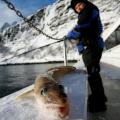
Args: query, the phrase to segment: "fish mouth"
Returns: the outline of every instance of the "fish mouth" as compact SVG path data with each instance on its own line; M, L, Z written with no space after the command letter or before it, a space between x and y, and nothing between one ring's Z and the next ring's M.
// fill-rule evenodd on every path
M57 111L56 112L60 118L64 118L69 115L67 113L66 109L67 111L67 106L65 105L66 106L61 105L51 104L47 104L46 108L47 108L48 111L55 111L53 112Z
M65 105L64 107L62 106L63 107L59 107L60 113L64 113L66 109Z
M46 108L49 109L57 109L62 113L65 111L66 107L67 106L63 106L55 104L50 104L50 103L46 105Z
M52 108L52 109L55 108L53 109L58 108L56 109L61 108L64 106L57 104L51 103L47 103L46 106L46 108L49 108L47 109Z

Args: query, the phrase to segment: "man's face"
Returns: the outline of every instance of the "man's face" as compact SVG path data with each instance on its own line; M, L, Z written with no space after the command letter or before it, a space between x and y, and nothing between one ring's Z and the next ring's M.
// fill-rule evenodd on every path
M75 9L76 12L79 13L85 8L85 3L79 2L81 3L76 4Z

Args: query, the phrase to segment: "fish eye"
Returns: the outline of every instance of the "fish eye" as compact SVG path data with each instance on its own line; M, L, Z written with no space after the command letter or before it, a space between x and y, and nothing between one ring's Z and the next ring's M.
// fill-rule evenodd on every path
M59 85L60 90L63 91L64 91L64 89L63 85Z
M41 89L41 95L45 95L46 94L48 89L45 87Z

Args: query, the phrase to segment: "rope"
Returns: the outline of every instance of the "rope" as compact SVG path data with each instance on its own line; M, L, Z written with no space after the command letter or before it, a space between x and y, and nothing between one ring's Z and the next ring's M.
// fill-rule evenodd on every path
M45 33L40 29L34 25L33 24L30 20L25 17L19 10L17 10L13 4L7 0L0 0L7 4L8 8L15 12L17 16L21 17L24 21L24 22L28 23L29 26L34 28L34 29L40 33L41 33L47 37L54 40L57 40L57 42L51 43L47 45L33 49L29 51L22 53L18 55L13 56L10 58L6 59L0 62L4 62L13 58L16 57L26 54L33 51L37 49L43 48L47 46L49 46L53 44L58 43L64 40L66 38L58 38L60 39L52 37Z
M24 22L28 23L29 26L34 28L34 29L40 33L41 33L47 37L54 40L59 40L63 41L63 38L55 38L45 33L40 29L34 25L33 24L30 20L25 17L19 10L17 10L13 4L7 0L0 0L7 4L8 8L15 12L17 16L21 17L24 21Z

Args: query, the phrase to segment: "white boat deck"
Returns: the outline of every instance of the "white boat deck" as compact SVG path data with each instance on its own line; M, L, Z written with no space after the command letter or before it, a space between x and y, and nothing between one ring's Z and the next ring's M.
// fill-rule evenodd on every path
M84 71L78 71L67 75L62 78L61 83L62 84L64 85L66 93L67 93L70 103L70 119L68 120L87 120L87 100L87 92L86 79L86 75ZM20 95L20 94L28 91L32 89L33 87L33 85L29 87L17 92L7 96L1 99L0 100L0 120L36 120L45 120L42 115L42 110L38 109L36 101L32 99L24 100L20 101L16 99L15 98Z

